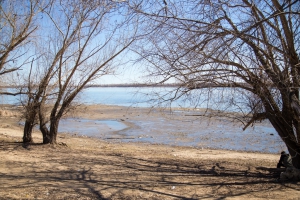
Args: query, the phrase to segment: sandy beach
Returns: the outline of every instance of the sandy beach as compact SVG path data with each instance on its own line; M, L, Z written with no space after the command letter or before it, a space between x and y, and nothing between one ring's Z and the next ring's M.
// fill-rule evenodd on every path
M147 142L123 142L119 138L129 137L104 124L100 126L101 131L97 137L90 137L76 133L62 133L57 137L58 145L41 145L42 137L39 131L35 130L33 135L35 144L25 146L21 143L22 139L22 125L20 125L20 114L17 108L7 106L0 109L0 124L0 199L300 199L300 185L296 182L278 182L277 178L283 169L275 169L279 158L278 154L215 149L207 148L172 145L154 144ZM147 122L150 124L158 119L164 119L163 124L173 124L174 120L181 119L182 115L175 115L164 111L141 108L99 105L83 106L67 114L67 118L107 120L114 119L127 125L126 131L138 130L142 133L136 137L143 137L149 135L146 130L140 129L139 124L131 123L135 121ZM160 135L167 131L164 126L156 127L156 135ZM105 135L100 134L109 132L115 138L107 139ZM176 133L179 139L184 132L181 127ZM209 122L213 126L219 126L215 120Z

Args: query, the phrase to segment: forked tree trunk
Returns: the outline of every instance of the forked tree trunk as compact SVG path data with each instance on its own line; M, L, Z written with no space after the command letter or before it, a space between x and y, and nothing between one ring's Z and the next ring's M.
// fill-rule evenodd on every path
M43 138L43 144L49 144L50 142L50 136L49 131L45 124L41 124L43 125L40 124L40 130L41 130Z
M23 136L23 143L33 143L32 132L32 131L34 127L34 121L28 120L25 121Z
M57 139L57 134L58 130L59 120L58 118L53 118L55 119L50 120L50 131L47 127L45 123L41 123L40 125L40 129L43 135L43 144L56 144L57 142L56 137Z
M42 132L43 140L43 144L49 144L50 142L50 134L49 130L47 126L47 121L45 115L44 117L45 113L43 111L42 106L41 106L39 111L39 115L40 131Z

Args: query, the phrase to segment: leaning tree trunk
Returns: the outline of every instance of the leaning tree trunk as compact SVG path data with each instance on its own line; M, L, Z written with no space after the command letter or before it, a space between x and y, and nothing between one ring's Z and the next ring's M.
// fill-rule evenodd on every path
M284 116L286 117L270 117L269 119L271 123L283 141L286 145L292 158L293 166L296 168L300 169L300 140L299 142L294 134L293 125L293 124L289 118L289 116Z
M300 134L299 132L300 128L300 124L298 120L294 120L293 122L294 128L296 133L295 133L294 137L291 142L293 142L296 147L294 148L290 148L288 147L289 152L292 157L293 165L295 167L299 169L300 169Z
M23 136L23 143L33 143L32 132L32 131L34 127L34 121L30 120L26 120L25 122Z
M290 154L292 158L292 162L294 167L300 169L300 156L299 151L300 153L300 148L296 149L296 150L289 148L288 149Z

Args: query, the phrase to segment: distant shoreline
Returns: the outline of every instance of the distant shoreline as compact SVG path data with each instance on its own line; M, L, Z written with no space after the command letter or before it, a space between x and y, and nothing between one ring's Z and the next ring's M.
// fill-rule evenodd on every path
M99 84L87 85L83 88L99 87L97 88L106 87L181 87L181 85L179 84L151 84L133 83L130 83L126 84ZM18 88L27 87L25 86L0 86L0 90L2 87L3 89Z
M124 83L120 84L92 84L84 86L84 88L99 87L97 88L106 87L175 87L180 88L178 87L183 87L187 88L191 90L195 89L212 88L225 88L229 87L230 88L234 88L235 86L228 84L222 85L218 85L211 83L206 83L191 85L187 83L188 84L172 83L154 83L150 84L144 83ZM0 89L20 88L25 88L28 86L21 86L23 85L15 86L7 86L3 85L5 86L0 86ZM240 85L243 85L243 83L240 83Z
M89 85L85 86L85 88L96 87L180 87L180 84L148 84L134 83L130 84L132 83L128 84L99 84Z

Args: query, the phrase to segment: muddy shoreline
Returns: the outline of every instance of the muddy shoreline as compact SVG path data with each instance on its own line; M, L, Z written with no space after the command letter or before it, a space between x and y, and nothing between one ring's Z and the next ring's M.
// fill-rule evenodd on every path
M99 105L80 107L76 112L70 113L67 117L74 117L73 125L68 128L63 125L63 132L72 133L77 132L77 134L90 136L114 142L131 142L157 144L176 146L184 146L204 149L202 148L231 150L251 152L272 153L278 153L287 149L272 126L266 121L257 124L253 127L250 127L243 132L241 124L234 123L225 119L221 119L201 117L197 116L197 111L192 111L181 109L167 110L144 108ZM114 129L113 127L107 127L104 122L113 120L117 123L126 125L127 127L121 130ZM99 129L92 132L84 128L89 127L94 124ZM76 125L79 120L81 124ZM83 122L88 119L88 123Z
M33 134L34 144L22 145L22 128L19 124L19 113L15 110L0 110L0 199L44 199L48 200L59 199L95 200L100 199L110 200L137 199L169 200L190 199L286 199L288 194L289 199L298 199L300 194L300 185L296 182L278 182L277 178L284 169L277 169L276 165L279 158L279 154L261 153L253 153L242 151L233 151L173 145L164 145L139 142L126 142L98 139L91 137L62 133L57 136L58 145L41 145L42 137L39 131L35 130ZM114 119L125 123L135 121L149 120L153 122L161 117L161 112L150 112L144 109L130 109L122 107L96 105L78 109L75 113L69 113L67 117L101 120L109 120ZM164 113L164 125L175 117ZM140 124L133 124L133 129L144 130ZM175 135L179 138L186 135L179 130ZM105 124L101 130L112 131ZM166 129L156 133L159 135L165 133ZM151 132L156 130L149 128Z

